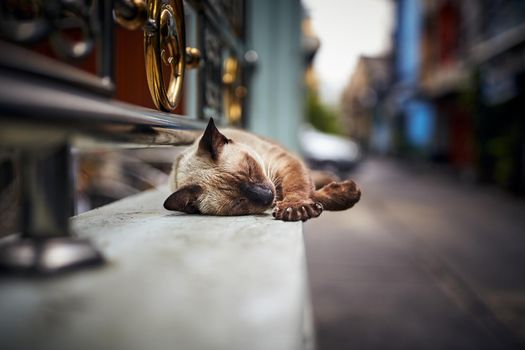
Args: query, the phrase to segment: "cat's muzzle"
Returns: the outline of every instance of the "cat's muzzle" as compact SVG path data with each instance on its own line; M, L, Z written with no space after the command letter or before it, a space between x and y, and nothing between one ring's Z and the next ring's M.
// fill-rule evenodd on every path
M251 202L258 205L263 206L270 206L273 202L275 196L274 189L267 185L261 184L245 183L241 183L240 189L243 195Z

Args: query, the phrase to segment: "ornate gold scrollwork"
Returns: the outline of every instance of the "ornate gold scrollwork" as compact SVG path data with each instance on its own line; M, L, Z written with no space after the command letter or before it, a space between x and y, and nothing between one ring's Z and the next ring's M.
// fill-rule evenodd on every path
M117 23L123 27L129 30L134 30L138 29L143 26L146 20L147 14L147 6L145 0L123 0L119 1L116 1L114 5L114 18Z
M133 0L119 0L124 4L121 9L114 13L118 23L129 29L134 29L143 26L144 32L144 51L148 86L154 103L157 108L167 111L173 111L180 101L182 93L185 69L198 67L201 53L195 48L186 48L184 12L182 0Z
M148 1L148 22L145 27L144 38L144 48L146 64L147 77L150 93L157 108L169 111L175 109L181 98L185 68L185 37L183 5L181 0L177 1Z
M240 122L242 115L242 111L243 99L246 94L246 88L241 85L240 69L239 64L237 59L233 57L229 57L224 60L223 67L223 73L222 77L224 89L223 90L223 100L224 112L230 124L237 124Z

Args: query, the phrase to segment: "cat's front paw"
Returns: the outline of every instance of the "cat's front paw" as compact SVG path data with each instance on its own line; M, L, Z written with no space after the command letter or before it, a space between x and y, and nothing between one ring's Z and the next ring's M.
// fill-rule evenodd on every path
M287 200L277 201L274 208L272 213L275 218L279 220L288 221L305 221L311 218L317 217L322 213L323 207L321 203L315 202L310 199L305 200L292 200L294 201Z

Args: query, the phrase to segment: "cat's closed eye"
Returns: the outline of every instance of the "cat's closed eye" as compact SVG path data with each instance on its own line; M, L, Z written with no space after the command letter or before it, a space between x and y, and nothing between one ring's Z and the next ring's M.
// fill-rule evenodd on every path
M247 199L245 198L238 198L234 200L234 204L237 205L242 204L247 202Z

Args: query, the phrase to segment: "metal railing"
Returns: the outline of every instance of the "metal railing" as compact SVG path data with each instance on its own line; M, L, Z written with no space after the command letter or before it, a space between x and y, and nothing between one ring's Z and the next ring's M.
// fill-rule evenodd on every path
M188 130L203 129L203 120L210 113L233 120L240 115L229 115L227 103L243 104L241 100L232 99L231 88L246 85L247 74L240 75L249 66L244 58L245 49L242 36L221 11L220 2L189 1L199 25L198 36L201 53L195 48L186 48L183 1L137 0L95 1L87 8L87 2L54 0L47 2L33 2L40 5L39 11L25 15L23 21L16 17L18 12L7 3L0 5L0 138L0 147L15 149L19 156L21 189L20 195L22 224L20 236L1 239L0 244L0 270L5 271L52 273L84 266L101 264L104 258L89 242L72 236L68 224L73 204L70 147L100 142L151 146L167 144L187 144ZM144 108L112 99L114 89L113 16L122 25L134 30L143 29L146 65L149 87L154 103L161 111ZM196 119L170 113L180 101L186 65L199 69L197 99L199 115ZM20 46L49 39L57 56L70 60L80 60L96 47L97 75L90 74L56 60L35 53ZM81 32L80 40L71 41L62 32L73 27ZM238 70L228 71L218 57L235 60ZM209 35L222 42L217 53L206 44ZM208 91L219 88L230 98L219 99ZM223 2L238 9L244 2L239 0ZM222 82L224 71L231 75ZM164 64L170 68L169 73L162 69Z

